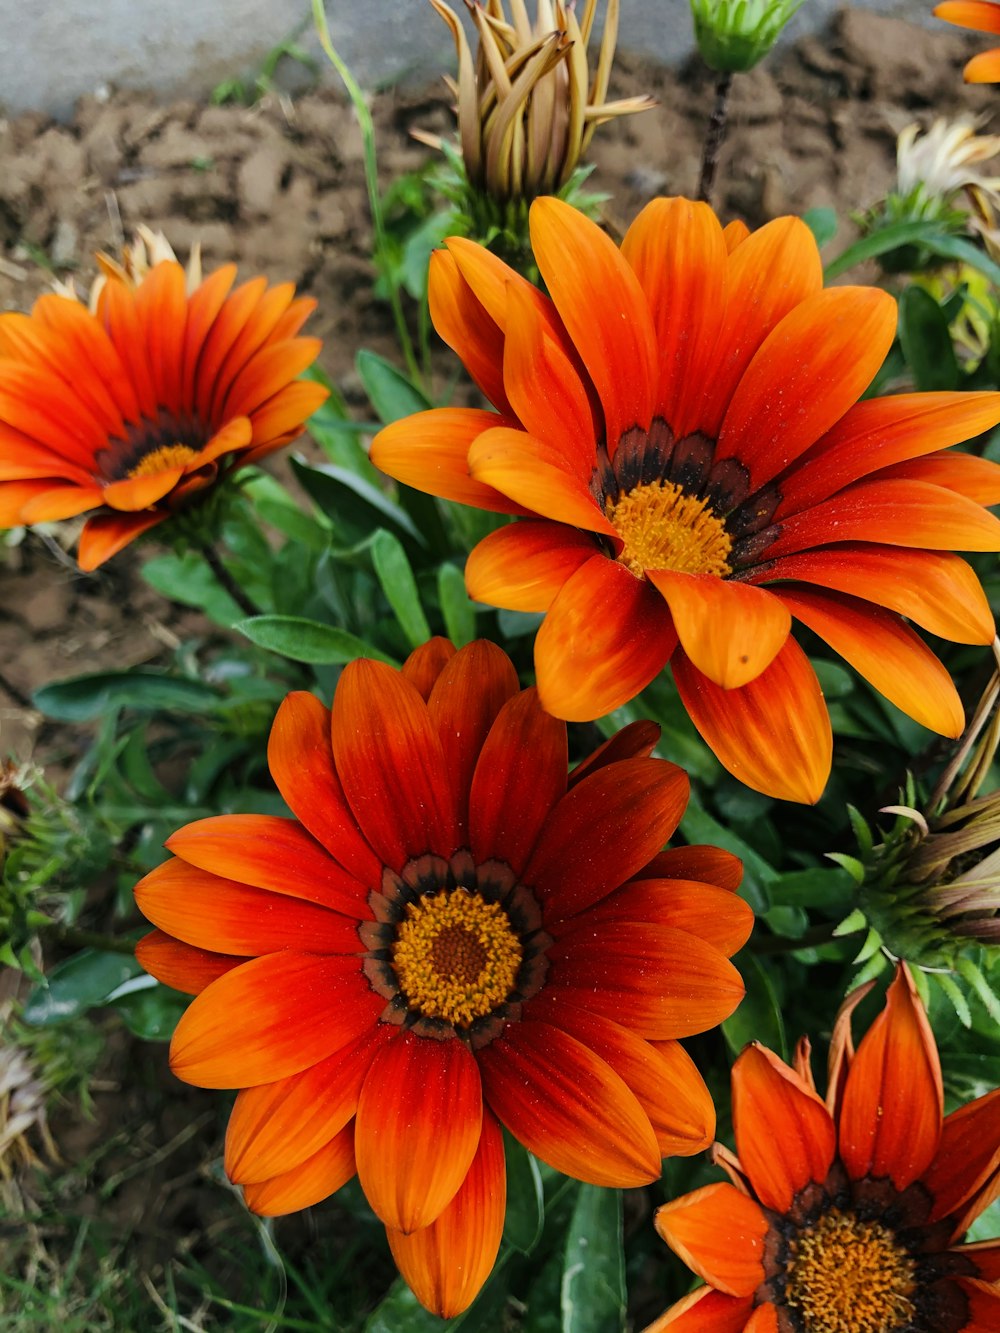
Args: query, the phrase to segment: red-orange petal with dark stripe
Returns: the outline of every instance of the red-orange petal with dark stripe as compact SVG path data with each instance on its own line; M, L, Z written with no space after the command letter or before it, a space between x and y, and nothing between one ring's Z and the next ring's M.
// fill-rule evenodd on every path
M660 1158L654 1130L635 1095L609 1065L585 1045L551 1024L525 1021L508 1026L502 1036L478 1053L486 1104L532 1153L561 1173L606 1187L632 1187L650 1183L660 1176Z
M483 1116L479 1147L459 1192L433 1223L408 1235L389 1229L387 1235L392 1255L406 1281L424 1306L439 1318L451 1319L466 1309L473 1301L493 1269L502 1236L506 1209L506 1172L502 1133L496 1119L487 1110Z
M245 957L221 953L188 945L157 929L137 941L135 952L136 958L144 970L163 984L176 990L193 995L198 994L221 975L246 962Z
M615 531L596 501L589 487L590 476L568 459L561 448L517 429L499 425L479 435L469 448L468 465L471 475L509 498L521 511L567 524L617 540Z
M412 651L402 665L401 672L417 689L425 701L429 698L434 685L447 664L455 656L456 650L453 644L447 639L440 636L435 636Z
M589 909L587 919L595 924L616 921L645 922L687 931L701 938L727 957L731 957L743 947L753 930L754 914L749 904L730 890L706 882L665 879L634 879Z
M432 1223L457 1194L470 1168L480 1142L483 1113L482 1085L476 1060L464 1043L457 1040L434 1041L404 1032L377 1052L363 1084L357 1112L356 1149L359 1178L370 1206L386 1226L408 1234Z
M669 878L705 881L731 891L737 890L742 882L743 872L742 861L732 853L709 845L690 845L668 849L660 853L639 873L638 878Z
M136 538L166 520L170 515L164 511L134 515L96 516L88 519L81 534L77 558L80 569L85 572L93 571Z
M958 1108L944 1118L940 1143L935 1157L921 1177L921 1183L930 1192L933 1202L929 1221L936 1221L959 1211L991 1175L1000 1169L1000 1088Z
M648 720L640 720L628 724L599 746L588 756L579 762L570 773L568 785L572 787L598 769L626 759L650 757L660 739L661 729L659 725Z

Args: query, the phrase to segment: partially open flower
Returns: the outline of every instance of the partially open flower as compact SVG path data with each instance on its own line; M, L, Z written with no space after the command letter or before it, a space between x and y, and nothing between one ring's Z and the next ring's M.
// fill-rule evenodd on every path
M263 276L232 290L237 269L228 264L202 281L197 261L187 274L150 232L120 266L105 257L92 311L71 294L42 295L30 314L0 314L0 528L89 515L81 537L78 558L82 569L93 569L141 534L205 495L236 469L255 462L297 437L309 415L326 399L326 389L296 378L317 358L320 341L297 336L315 303L295 296L292 283L269 288Z
M529 20L525 0L512 0L509 20L501 0L465 0L478 34L479 46L475 60L457 15L443 0L430 0L435 9L448 24L456 44L459 65L457 82L447 80L456 98L463 169L468 192L457 201L469 215L474 234L484 239L490 227L515 227L527 203L540 194L558 193L571 186L596 127L613 118L645 110L656 104L650 96L639 96L610 102L606 100L618 30L619 0L609 0L596 68L589 70L587 49L596 16L597 0L586 0L578 19L575 4L566 0L538 0L534 25ZM439 149L447 146L432 136L417 135Z
M809 1063L809 1042L802 1039L792 1068L770 1051L754 1043L738 1059L731 1075L737 1157L718 1144L714 1155L732 1182L712 1184L664 1205L656 1215L656 1230L705 1285L685 1298L647 1329L646 1333L960 1333L981 1333L1000 1328L1000 1239L962 1244L969 1226L995 1198L1000 1184L1000 1089L943 1116L942 1076L933 1034L904 964L889 987L885 1007L854 1052L850 1015L870 986L847 998L833 1028L825 1104L816 1091Z
M519 682L507 655L485 641L461 649L432 639L399 670L363 659L345 667L330 712L310 693L290 694L277 713L269 744L270 771L296 818L228 815L192 823L167 840L174 857L137 887L138 906L158 928L137 949L142 965L167 984L198 995L178 1025L171 1047L172 1070L197 1087L240 1088L227 1134L226 1169L254 1212L277 1216L325 1199L356 1173L407 1280L427 1308L449 1318L469 1305L493 1267L505 1215L505 1162L500 1124L554 1169L601 1186L634 1186L659 1178L661 1156L699 1152L711 1140L715 1116L705 1084L677 1039L711 1028L735 1009L744 987L729 958L749 936L753 913L735 893L740 863L713 847L661 850L685 810L689 781L677 766L649 757L659 730L641 722L623 730L567 775L567 732Z
M994 203L1000 201L1000 178L983 174L977 167L1000 154L1000 136L976 134L975 122L964 116L951 121L939 117L925 133L917 123L908 124L900 133L897 140L897 195L912 201L911 216L934 216L938 210L956 207L960 192L978 190Z
M710 68L725 73L746 71L756 65L769 53L786 25L802 5L805 0L691 0L696 40L702 57Z
M946 0L933 10L935 16L954 25L979 31L1000 35L1000 5L992 0ZM965 66L964 77L967 82L990 83L1000 82L1000 47L976 55Z

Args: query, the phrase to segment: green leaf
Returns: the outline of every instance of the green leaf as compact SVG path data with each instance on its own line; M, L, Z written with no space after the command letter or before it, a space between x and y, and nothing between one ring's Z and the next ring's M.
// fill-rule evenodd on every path
M22 1020L34 1026L49 1026L73 1019L94 1007L106 1003L108 999L121 985L143 971L132 955L87 948L55 966L46 978L45 983L34 988L28 997L21 1014Z
M621 1192L584 1183L580 1188L567 1236L561 1289L562 1333L621 1333L625 1326L626 1298L622 1227L623 1212Z
M461 648L476 637L476 616L474 604L467 595L463 572L455 565L446 562L440 566L438 572L438 595L447 635L457 648Z
M218 584L210 568L201 555L189 550L185 555L167 554L146 561L142 569L143 579L156 591L173 601L199 609L215 622L228 628L243 614L233 599Z
M214 689L201 681L168 675L151 670L136 668L126 671L86 674L51 683L34 692L33 701L36 707L48 716L59 721L84 722L106 715L113 709L130 708L147 712L163 710L191 713L211 713L222 701L222 696Z
M681 833L690 843L705 843L723 848L738 856L743 863L743 878L739 890L758 916L762 914L770 907L770 888L777 876L777 871L744 840L723 826L702 807L696 796L692 794L680 826Z
M772 901L777 904L802 908L815 908L833 914L848 910L854 897L854 884L849 874L842 870L829 867L815 867L781 874L768 886Z
M952 391L960 387L961 375L946 317L938 303L923 287L911 285L904 289L899 299L899 335L901 345L917 389L923 391Z
M380 529L374 536L371 551L375 573L411 648L415 648L426 642L432 635L422 608L418 589L411 565L399 540L385 529Z
M906 245L920 244L934 249L933 242L939 242L945 237L937 223L927 220L897 222L871 233L850 246L825 267L824 274L826 283L856 265Z
M143 1040L156 1041L169 1041L180 1018L190 1003L191 997L161 984L151 977L143 975L126 982L107 998L106 1002L118 1012L131 1032Z
M504 1132L507 1179L507 1207L503 1231L504 1242L527 1256L532 1252L541 1237L545 1218L544 1195L541 1175L537 1161L512 1135Z
M334 544L338 547L349 547L367 539L374 528L385 526L386 520L397 527L419 547L425 546L424 538L403 508L394 502L377 486L348 470L326 464L311 466L293 458L292 467L302 486L332 522Z
M380 356L364 348L358 351L356 358L356 369L377 416L386 425L417 412L426 410L432 405L424 394L417 389L405 375Z
M735 961L746 986L746 995L734 1014L722 1023L723 1034L731 1050L737 1055L751 1041L758 1041L782 1057L787 1058L785 1030L778 999L772 980L762 964L754 955L744 950Z
M818 207L805 211L802 219L813 233L817 246L822 247L834 238L838 229L838 218L834 209L826 207Z
M361 656L398 665L393 659L373 646L345 630L303 617L279 615L263 615L238 622L233 628L246 636L252 643L290 659L315 665L341 665Z

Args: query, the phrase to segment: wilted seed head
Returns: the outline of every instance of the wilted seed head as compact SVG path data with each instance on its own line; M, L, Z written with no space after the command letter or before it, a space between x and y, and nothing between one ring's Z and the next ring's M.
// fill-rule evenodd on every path
M11 760L0 760L0 871L2 871L7 852L29 812L29 807L23 791L25 783L25 772Z
M928 216L960 205L957 197L964 189L972 201L972 190L981 191L993 203L1000 203L1000 179L982 174L976 167L1000 155L1000 135L977 135L975 121L966 116L950 121L944 118L936 119L930 129L922 133L918 123L908 124L897 137L897 195L903 200L911 200L912 216Z
M1000 744L1000 676L995 675L941 780L926 802L918 803L914 782L909 779L901 804L884 807L881 813L896 815L895 825L877 840L856 811L851 813L860 848L860 858L834 856L858 881L858 907L838 929L839 935L867 928L867 938L856 962L866 964L859 981L877 973L887 960L906 959L921 982L929 975L940 983L962 1019L968 1022L968 1006L952 974L965 980L1000 1022L1000 1006L975 960L976 946L987 949L987 961L1000 958L1000 790L979 795Z
M99 296L109 278L116 278L133 289L139 286L149 271L162 261L177 261L175 253L163 232L155 232L144 224L138 224L131 242L122 242L119 259L103 251L96 254L99 272L91 284L86 300L91 311L96 312ZM203 278L200 244L195 242L185 272L188 296L200 286ZM71 277L66 283L58 281L53 284L56 291L63 295L74 297L79 296Z
M478 49L474 59L459 16L442 0L429 0L452 31L458 55L458 80L445 79L456 98L462 160L468 184L500 205L560 192L571 180L597 126L613 118L649 109L655 102L648 95L606 102L618 28L619 0L609 0L596 68L591 74L587 52L598 0L585 0L582 16L577 18L575 0L538 0L535 22L530 21L525 0L510 0L510 19L501 0L465 0L477 31ZM439 138L418 133L421 140L442 148Z
M710 68L725 73L744 72L755 66L769 53L785 26L803 4L805 0L691 0L696 40L702 57Z

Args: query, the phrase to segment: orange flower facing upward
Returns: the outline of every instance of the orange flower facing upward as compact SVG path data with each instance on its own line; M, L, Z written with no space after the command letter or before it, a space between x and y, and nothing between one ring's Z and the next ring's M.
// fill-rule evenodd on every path
M226 1142L226 1168L255 1212L273 1216L310 1206L356 1173L406 1278L425 1306L448 1317L468 1306L493 1267L505 1215L505 1169L500 1124L554 1169L602 1186L635 1186L658 1179L662 1155L697 1153L711 1141L715 1115L705 1084L677 1039L711 1028L735 1009L744 987L729 958L748 938L753 913L734 892L741 869L732 855L707 846L661 851L687 804L688 779L676 765L649 757L659 730L643 722L621 731L567 776L567 727L544 712L533 689L521 690L507 655L486 641L455 651L445 640L431 640L399 670L363 659L345 667L330 712L311 693L290 694L277 713L269 744L270 773L296 817L222 816L190 824L167 841L176 858L148 874L135 891L141 910L159 929L139 944L142 966L169 985L199 995L179 1023L170 1050L173 1071L198 1087L239 1088Z
M950 737L960 734L964 715L950 676L904 619L958 642L988 644L995 630L985 595L971 568L951 550L1000 550L1000 522L983 507L1000 500L1000 466L945 449L1000 422L1000 393L922 393L858 402L893 342L897 307L887 292L858 286L823 290L819 250L803 221L780 218L751 235L738 223L723 229L708 206L681 199L654 200L636 219L619 249L595 224L556 199L535 202L530 221L535 258L550 296L543 295L472 241L453 239L432 258L430 297L436 327L498 410L438 409L401 420L376 437L371 457L388 475L451 500L519 516L474 548L465 571L471 597L503 608L547 613L534 645L538 689L544 706L563 719L590 719L610 712L642 690L670 662L681 699L704 738L727 768L749 786L788 799L815 802L824 788L831 761L830 723L815 674L790 632L793 617L845 658L888 698L922 723Z
M738 1157L716 1144L716 1159L733 1182L709 1185L661 1207L655 1220L660 1236L705 1283L650 1326L646 1333L883 1333L987 1333L1000 1327L1000 1239L962 1245L967 1228L1000 1193L1000 1089L942 1116L942 1081L937 1051L927 1018L903 963L888 991L885 1007L854 1053L850 1027L852 1011L873 983L849 995L837 1019L831 1043L826 1103L816 1093L810 1070L808 1040L800 1042L793 1068L756 1043L743 1051L732 1072L733 1114Z
M237 270L228 264L187 291L183 267L166 258L135 279L130 270L106 263L93 313L72 295L50 294L38 298L31 315L0 314L0 528L87 515L77 556L82 569L94 569L144 531L160 523L234 469L255 462L298 436L307 417L326 399L326 389L296 378L318 356L320 341L297 336L315 302L295 296L291 283L268 288L263 276L231 291Z
M932 11L936 17L960 27L1000 35L1000 5L992 0L945 0ZM1000 48L979 53L967 63L963 71L965 80L969 82L982 83L1000 82Z

